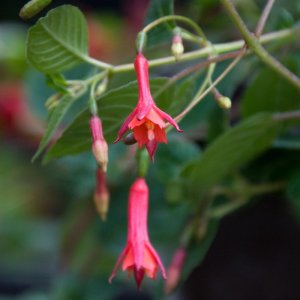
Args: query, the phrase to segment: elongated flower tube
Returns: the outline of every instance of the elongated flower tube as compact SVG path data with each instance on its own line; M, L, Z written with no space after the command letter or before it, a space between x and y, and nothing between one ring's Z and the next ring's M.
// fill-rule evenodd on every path
M127 118L119 130L118 136L115 142L119 141L129 128L133 131L134 137L140 147L145 145L152 160L154 159L154 155L157 148L158 143L167 143L167 140L165 132L165 120L175 127L178 132L182 132L177 123L169 115L158 108L155 103L151 95L149 83L148 62L146 58L139 52L136 57L134 65L137 76L138 84L139 97L137 105Z
M159 267L161 271L163 278L166 279L166 273L163 265L157 253L151 244L148 235L147 225L148 203L149 190L144 178L138 178L133 184L130 189L129 195L128 218L128 229L127 244L119 257L111 275L109 279L109 283L115 277L118 269L122 262L122 270L125 271L127 270L129 275L133 272L138 288L140 286L145 274L151 279L155 279Z
M94 194L94 202L97 210L103 222L104 220L105 222L107 214L109 206L109 192L106 181L106 175L104 171L99 167L98 166L96 173L96 188Z
M93 142L92 147L93 154L98 164L103 171L106 172L107 168L108 160L108 146L103 134L101 119L97 116L92 116L90 120L90 128Z

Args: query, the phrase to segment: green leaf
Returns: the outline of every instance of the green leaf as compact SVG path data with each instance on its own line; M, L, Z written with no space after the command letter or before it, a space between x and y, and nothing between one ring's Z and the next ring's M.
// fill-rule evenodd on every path
M72 96L68 95L64 95L64 96L60 98L58 104L50 113L46 131L41 141L38 149L32 159L33 162L40 154L41 154L48 144L53 136L56 130L60 124L64 116L73 103L74 99Z
M242 100L241 110L244 117L250 116L259 112L277 112L293 110L300 110L299 91L284 80L279 75L268 68L264 68L255 79L248 89L246 91ZM297 67L297 61L291 57L286 65L296 74L300 72L300 65Z
M99 115L102 120L105 138L110 143L116 139L117 133L121 125L129 114L133 109L137 101L138 96L137 85L136 81L111 91L104 95L98 101L98 107ZM62 136L49 151L46 156L46 161L52 158L57 158L65 155L76 154L89 150L91 145L90 130L88 124L90 116L90 111L87 109L80 113L74 121L65 131ZM169 113L173 114L173 110L169 111L168 107L173 106L173 102L183 100L175 97L177 89L171 88L169 89L173 91L172 94L168 91L160 95L156 102L158 106L165 110ZM150 81L152 94L155 94L160 88L166 84L167 79L163 78L157 78ZM174 109L178 110L178 105L174 105Z
M204 193L215 184L222 180L225 176L239 168L269 147L279 131L281 124L273 119L272 114L265 113L256 115L242 122L235 127L230 129L212 143L204 152L200 158L186 166L182 173L182 177L187 183L190 194L195 200L199 200Z
M150 47L156 46L158 44L164 43L168 40L171 44L172 31L176 24L172 21L168 22L165 22L157 26L153 29L147 34L147 46ZM174 15L174 5L173 0L152 0L148 9L146 17L145 25L146 25L159 18L168 15Z
M89 59L88 55L87 26L85 18L78 8L70 5L64 5L50 11L46 17L42 18L29 30L27 40L27 57L30 63L40 71L44 73L59 73L72 67Z
M202 240L197 243L194 243L189 246L185 264L184 265L182 273L182 277L181 280L185 280L190 274L194 268L201 264L205 257L216 235L218 228L219 221L215 219L216 220L211 220L208 225L207 231L205 236Z

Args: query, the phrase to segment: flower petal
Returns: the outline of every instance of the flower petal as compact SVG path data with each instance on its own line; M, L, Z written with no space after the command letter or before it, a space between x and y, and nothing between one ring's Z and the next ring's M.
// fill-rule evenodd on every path
M155 126L154 130L155 140L158 142L167 143L167 141L166 134L164 129L159 127L160 126Z
M173 118L163 111L161 110L156 106L154 106L154 108L156 111L158 113L173 126L175 127L175 128L178 132L182 132L184 131L180 129L178 125Z
M148 136L147 133L148 133L147 129L145 125L142 125L140 126L135 127L131 130L133 130L134 137L135 139L138 143L139 147L141 147L146 144L147 144L148 140Z
M156 140L154 139L155 140L148 141L146 144L146 148L153 163L154 160L154 157L158 144Z
M160 115L156 110L152 108L149 112L147 116L145 117L153 123L158 125L160 128L164 128L165 127L165 123L163 119Z
M117 138L114 142L115 143L119 141L127 130L128 129L128 125L134 117L136 113L137 109L135 108L129 115L124 122L121 127L118 133L118 137Z
M161 270L162 276L165 280L167 278L165 269L156 251L150 243L151 242L147 242L145 245L146 249L147 247L155 259L157 263Z
M109 278L109 283L111 283L113 278L115 277L118 269L122 261L126 255L129 249L130 244L127 244L125 248L123 250L118 259L114 268L110 277Z

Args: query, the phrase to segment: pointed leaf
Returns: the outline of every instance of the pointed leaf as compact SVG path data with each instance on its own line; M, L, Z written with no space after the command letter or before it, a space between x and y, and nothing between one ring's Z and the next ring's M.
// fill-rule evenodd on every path
M73 102L74 98L73 98L69 95L64 95L64 96L60 98L58 105L50 112L46 131L40 143L39 147L34 156L31 161L33 161L40 155L49 143L51 139L55 133L63 118L66 113L71 106Z
M199 201L204 193L215 184L222 180L225 176L241 167L269 147L279 132L281 124L273 118L272 114L265 113L256 115L242 122L238 125L228 130L211 144L203 153L201 157L193 162L186 166L182 173L182 178L186 180L190 194L192 198Z
M42 18L29 30L27 40L27 58L32 65L42 72L47 73L58 73L68 69L88 59L87 25L84 17L78 8L70 5L64 5L50 11L46 17Z

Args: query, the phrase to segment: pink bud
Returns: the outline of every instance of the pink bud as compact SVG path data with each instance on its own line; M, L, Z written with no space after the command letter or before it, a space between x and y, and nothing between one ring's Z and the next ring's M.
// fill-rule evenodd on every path
M109 191L106 184L106 177L104 172L101 168L97 168L96 177L96 187L94 195L94 202L96 206L96 208L102 220L105 221L106 219L107 214L109 206Z
M102 124L100 118L97 116L92 116L90 120L90 126L93 142L92 148L93 154L98 164L103 171L106 172L107 168L108 158L108 146L105 139L104 138L102 128Z
M186 257L186 249L182 247L178 248L174 254L173 258L169 267L167 271L167 279L165 285L165 294L169 294L175 289L178 284L180 279L181 273Z

